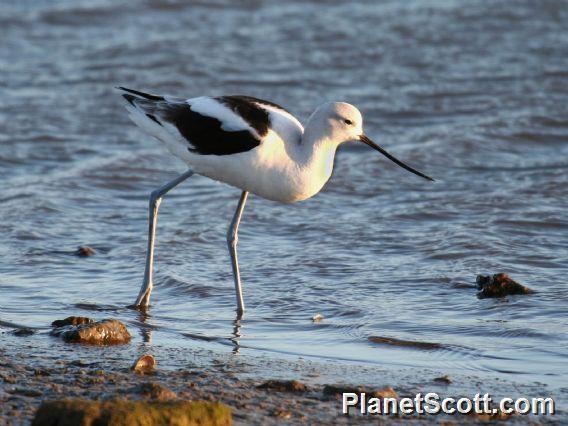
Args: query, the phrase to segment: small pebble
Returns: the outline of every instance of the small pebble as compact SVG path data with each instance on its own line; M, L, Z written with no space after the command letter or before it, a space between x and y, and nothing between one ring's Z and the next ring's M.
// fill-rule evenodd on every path
M137 373L142 374L147 374L153 372L155 369L157 364L155 358L149 354L145 354L140 357L135 361L131 367L131 370Z
M318 313L311 317L313 322L319 322L324 319L324 316L322 314Z
M292 417L292 413L289 411L282 408L277 408L272 413L274 417L278 417L278 418L286 420L291 418Z

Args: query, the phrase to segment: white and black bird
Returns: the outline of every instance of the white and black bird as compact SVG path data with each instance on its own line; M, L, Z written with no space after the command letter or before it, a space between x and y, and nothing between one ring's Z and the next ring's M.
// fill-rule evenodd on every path
M289 112L275 103L247 96L198 97L187 99L149 94L119 86L123 93L131 119L141 128L164 144L171 153L185 162L190 168L177 178L151 193L150 200L148 245L144 280L135 304L138 308L148 306L153 285L154 243L158 210L162 196L195 173L223 182L240 189L242 193L227 235L236 291L238 315L242 315L245 309L236 250L239 224L249 192L270 200L292 203L307 199L318 193L331 176L336 150L340 144L351 141L359 141L375 149L400 166L417 175L429 180L433 179L398 160L364 135L362 115L356 107L344 102L329 102L318 107L309 118L305 127Z

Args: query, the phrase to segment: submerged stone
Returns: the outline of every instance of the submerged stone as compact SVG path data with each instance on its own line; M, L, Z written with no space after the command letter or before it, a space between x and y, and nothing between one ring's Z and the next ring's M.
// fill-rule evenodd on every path
M223 426L232 424L231 409L220 402L191 401L176 401L158 402L117 400L103 401L94 401L78 399L69 399L42 403L33 419L32 426L70 426L74 425L87 426L93 425L104 426L155 426L167 424L182 426L207 425Z
M486 298L497 298L509 295L530 294L534 293L533 290L516 282L507 275L508 274L500 273L499 274L489 275L488 276L478 275L476 279L478 290L477 296L481 299Z
M75 252L74 254L77 256L82 257L88 257L93 255L97 252L92 248L88 246L79 246Z
M74 325L70 325L54 328L50 334L61 337L67 342L91 344L96 345L111 345L128 343L132 338L126 327L123 323L116 319L107 319L97 322L91 322Z
M450 376L448 375L444 375L434 378L433 381L435 382L447 384L451 384L452 382L452 380Z
M27 328L21 328L13 331L12 334L19 337L26 337L35 334L35 331L31 329Z
M380 336L371 336L367 339L373 343L391 345L393 346L406 347L427 350L434 350L443 348L443 345L439 343L430 342L414 341L410 341L388 337Z

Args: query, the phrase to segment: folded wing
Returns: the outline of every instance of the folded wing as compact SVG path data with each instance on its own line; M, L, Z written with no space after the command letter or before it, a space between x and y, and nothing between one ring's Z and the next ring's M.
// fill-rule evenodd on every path
M271 129L287 137L293 137L299 140L303 131L301 124L289 113L281 107L270 102L255 98L243 96L201 97L186 100L164 96L153 95L121 87L124 97L128 102L131 113L139 113L133 117L134 121L159 139L163 139L167 135L174 137L186 144L190 152L202 155L229 155L249 151L259 146Z

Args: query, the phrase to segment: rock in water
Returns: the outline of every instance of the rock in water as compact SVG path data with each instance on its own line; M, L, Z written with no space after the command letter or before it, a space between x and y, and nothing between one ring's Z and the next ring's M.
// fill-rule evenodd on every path
M107 319L97 322L93 322L74 325L68 325L54 328L50 334L62 337L66 342L83 343L97 345L111 345L128 343L131 339L131 336L123 323L116 319Z
M156 361L154 357L150 354L146 354L138 358L130 368L137 373L141 374L145 374L153 372L156 366Z
M92 319L87 317L83 317L71 316L61 320L56 320L52 322L51 326L54 327L61 327L71 325L90 324L96 322Z
M535 292L533 290L518 283L510 278L507 274L500 273L489 276L478 275L476 279L477 286L479 291L477 295L480 299L487 298L497 298L509 295L526 294L531 294Z
M453 382L450 376L448 375L445 375L434 378L433 381L435 382L447 384L451 384Z
M100 401L93 401L78 399L69 399L56 401L43 402L37 411L31 426L69 426L73 425L128 426L154 426L170 424L179 426L210 425L220 426L231 425L232 421L231 411L229 407L219 402L191 401L172 401L158 402L118 400Z
M79 246L75 252L74 254L77 256L82 257L88 257L93 255L97 252L94 249L88 246Z

